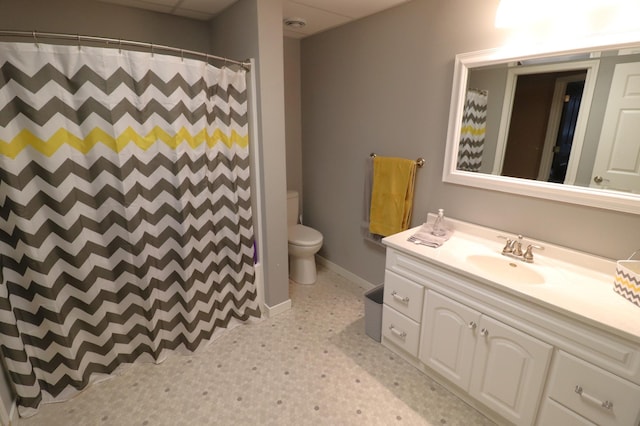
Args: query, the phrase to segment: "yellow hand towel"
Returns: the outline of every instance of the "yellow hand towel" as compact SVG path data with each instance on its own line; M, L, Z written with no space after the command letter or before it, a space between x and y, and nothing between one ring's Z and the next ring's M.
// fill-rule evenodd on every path
M373 182L371 200L369 229L371 233L386 236L408 229L411 219L416 168L416 161L407 159L376 156L373 160Z

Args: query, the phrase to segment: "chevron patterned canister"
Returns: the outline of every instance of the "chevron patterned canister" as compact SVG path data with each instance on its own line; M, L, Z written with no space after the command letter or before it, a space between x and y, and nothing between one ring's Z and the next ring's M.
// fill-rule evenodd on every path
M616 267L616 273L614 281L614 291L619 294L636 305L640 307L640 261L636 260L628 260L624 261L618 261Z

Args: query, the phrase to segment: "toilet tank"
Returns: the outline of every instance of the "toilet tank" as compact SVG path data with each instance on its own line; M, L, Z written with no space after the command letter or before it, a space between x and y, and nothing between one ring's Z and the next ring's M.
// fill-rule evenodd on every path
M289 226L297 224L298 213L299 203L299 199L298 192L289 190L287 193L287 225Z

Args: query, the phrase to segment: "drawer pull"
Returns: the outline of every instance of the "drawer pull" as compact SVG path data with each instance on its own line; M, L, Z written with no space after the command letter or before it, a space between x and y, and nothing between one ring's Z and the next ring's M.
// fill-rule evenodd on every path
M485 337L488 336L489 332L486 328L482 328L480 332L480 336L481 335Z
M401 331L397 329L392 325L390 325L389 328L390 331L397 336L402 339L405 339L407 334L403 331Z
M468 325L468 328L472 330L474 330L477 326L477 325L474 321L470 321Z
M395 291L394 290L391 294L391 296L395 298L398 301L405 304L408 304L410 300L409 297L404 297L400 295Z
M586 393L580 385L576 385L575 389L574 389L576 393L589 402L600 406L605 409L610 410L613 408L613 402L606 400L607 401L602 401L595 397Z

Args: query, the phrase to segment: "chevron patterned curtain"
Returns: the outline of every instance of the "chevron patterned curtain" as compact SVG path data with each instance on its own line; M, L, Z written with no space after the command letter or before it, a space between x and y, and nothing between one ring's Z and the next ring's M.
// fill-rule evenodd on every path
M458 153L457 169L462 170L476 172L480 170L482 163L486 129L486 122L488 95L487 91L475 89L468 89L463 114L461 132L461 136Z
M0 43L0 251L1 255L0 320L0 349L17 394L20 415L33 415L41 403L67 399L86 386L113 373L120 366L137 361L160 362L173 351L191 352L227 328L260 316L254 279L245 71L221 70L203 62L150 53L98 48L24 43Z

